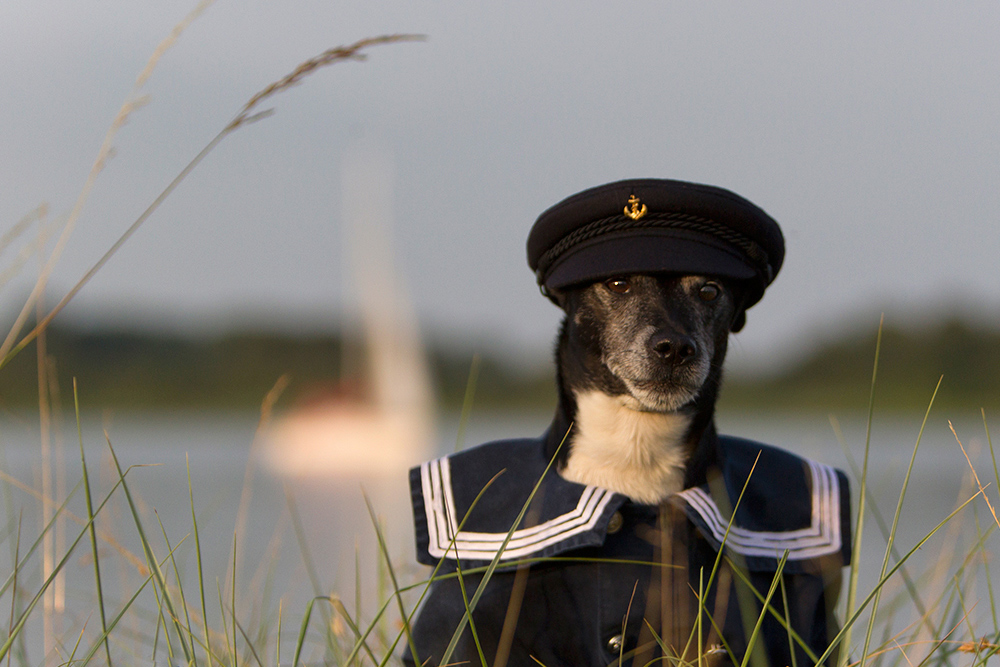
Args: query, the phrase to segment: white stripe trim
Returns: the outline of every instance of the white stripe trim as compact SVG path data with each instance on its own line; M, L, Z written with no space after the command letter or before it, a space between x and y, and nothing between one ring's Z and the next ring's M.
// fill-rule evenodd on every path
M429 537L428 552L434 558L449 557L476 560L492 560L503 545L508 533L487 533L468 531L458 531L457 517L451 483L449 458L445 457L421 465L421 482ZM613 492L594 486L586 486L574 510L543 523L514 531L500 560L523 558L579 534L592 530L613 496Z
M835 469L810 461L809 466L812 480L811 517L810 527L795 530L775 532L747 530L734 524L725 536L729 521L724 519L716 504L706 492L696 486L678 493L702 517L713 537L720 543L725 539L727 547L737 553L747 556L759 556L780 558L787 549L789 560L803 560L839 552L842 545L840 519L840 493L839 482Z

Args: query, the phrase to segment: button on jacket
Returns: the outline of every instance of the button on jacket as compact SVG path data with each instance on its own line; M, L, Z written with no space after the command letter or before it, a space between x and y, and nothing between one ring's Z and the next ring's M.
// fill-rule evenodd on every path
M614 492L563 480L549 465L543 438L494 442L423 464L410 473L418 561L440 568L412 630L419 664L439 665L457 627L466 625L448 663L479 662L477 639L490 665L644 665L665 653L694 663L701 654L705 664L740 664L761 613L763 599L772 594L752 651L752 664L792 665L814 664L836 632L832 609L837 600L842 569L850 555L850 497L844 473L764 444L715 434L711 429L705 436L715 454L704 484L691 486L656 506L637 504ZM481 582L483 568L500 552L499 563L472 615L475 634L465 621L466 606ZM410 650L402 657L412 665Z

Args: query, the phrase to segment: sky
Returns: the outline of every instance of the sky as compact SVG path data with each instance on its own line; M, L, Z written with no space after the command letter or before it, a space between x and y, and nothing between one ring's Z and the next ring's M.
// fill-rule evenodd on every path
M339 62L268 101L274 115L227 136L78 295L64 317L91 324L122 324L198 333L250 322L281 330L332 329L364 290L350 262L340 191L344 160L361 146L374 146L392 168L387 201L393 224L394 267L427 336L450 339L467 350L499 346L528 360L548 354L561 313L539 294L524 255L528 230L542 210L582 189L625 178L674 178L726 187L758 204L781 224L788 245L785 266L730 348L736 368L774 367L849 329L875 329L880 312L899 325L954 311L994 323L1000 316L1000 2L796 2L467 2L407 0L368 2L217 0L180 35L139 92L146 102L114 136L115 155L100 173L50 281L50 303L70 288L254 93L325 49L386 33L422 34L427 40L373 47L365 62ZM108 128L155 48L196 5L192 2L4 0L0 7L0 229L8 230L43 202L56 234L75 204ZM39 269L29 247L37 224L0 253L2 280L24 265L0 290L0 314L18 310Z

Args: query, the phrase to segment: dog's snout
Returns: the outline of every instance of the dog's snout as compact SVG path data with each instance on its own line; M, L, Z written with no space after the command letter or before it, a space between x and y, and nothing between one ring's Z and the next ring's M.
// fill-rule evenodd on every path
M691 338L685 335L664 333L651 337L650 345L654 352L664 360L679 365L689 362L697 355L698 350L697 343Z

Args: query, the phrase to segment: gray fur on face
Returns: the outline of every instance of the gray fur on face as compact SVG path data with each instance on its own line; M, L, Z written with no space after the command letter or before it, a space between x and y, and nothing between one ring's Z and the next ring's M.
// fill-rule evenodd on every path
M595 283L578 291L570 300L568 334L590 352L585 360L583 377L575 380L611 395L621 396L624 406L637 410L657 412L677 412L694 402L715 365L723 362L729 329L736 309L732 295L722 284L703 276L669 276L633 275L622 278L628 282L628 291L620 294L609 287L609 281ZM719 286L718 297L705 301L698 293L709 283Z

